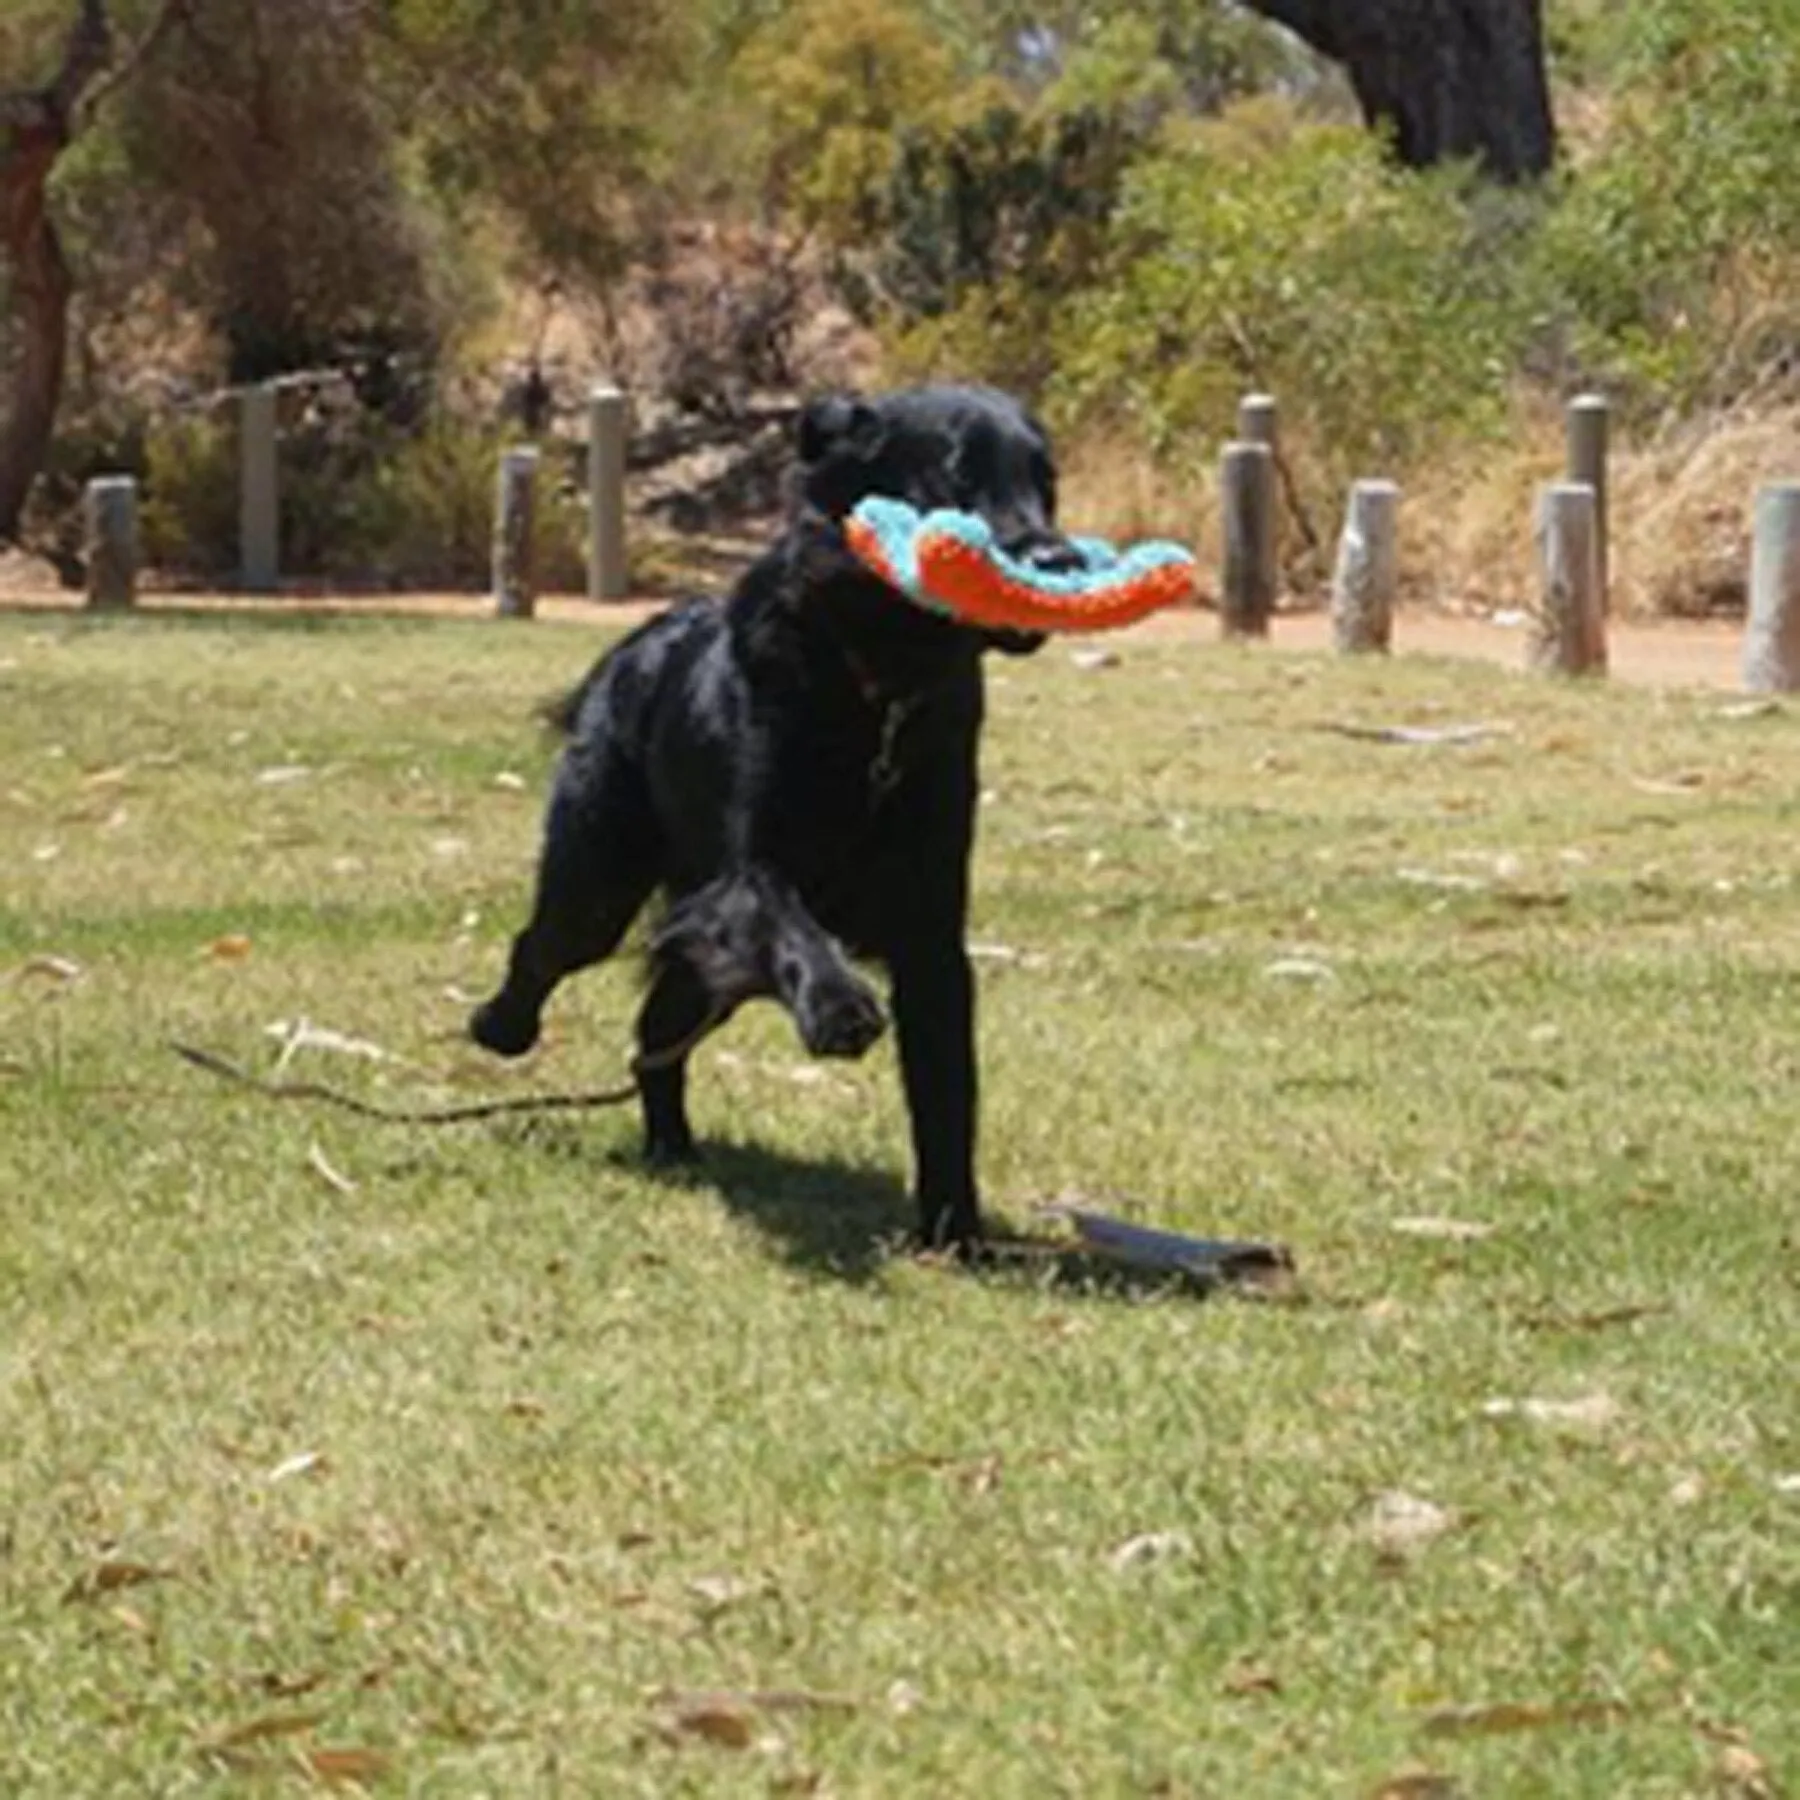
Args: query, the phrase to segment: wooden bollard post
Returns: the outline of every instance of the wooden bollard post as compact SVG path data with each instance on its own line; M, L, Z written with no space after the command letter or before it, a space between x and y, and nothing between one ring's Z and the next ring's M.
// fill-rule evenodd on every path
M614 387L602 385L591 390L589 414L589 598L596 601L619 600L628 593L628 565L626 551L624 500L628 403L624 394Z
M1600 610L1596 540L1597 507L1593 489L1586 484L1556 483L1542 491L1537 528L1542 576L1542 611L1529 653L1534 668L1571 675L1605 674L1607 661L1604 620Z
M1567 481L1590 486L1595 494L1595 548L1600 609L1603 617L1610 613L1610 570L1607 473L1609 428L1608 402L1602 395L1586 394L1571 399L1566 410Z
M240 398L240 581L247 592L272 593L279 587L279 507L277 389L271 382L244 389Z
M497 616L530 619L534 613L536 596L534 558L536 479L539 455L534 448L514 448L503 453L500 461L493 546L493 587Z
M1763 485L1755 498L1748 619L1743 648L1742 681L1747 691L1764 693L1800 691L1800 482Z
M1221 593L1221 624L1226 636L1267 636L1276 593L1273 526L1274 498L1273 452L1267 444L1253 442L1231 442L1224 447L1221 471L1224 559Z
M1334 646L1341 653L1386 652L1391 645L1393 608L1398 576L1397 514L1399 487L1390 480L1358 480L1352 485L1331 588L1331 610Z
M137 483L129 476L110 476L93 479L87 484L85 502L86 605L95 610L127 610L135 604L138 560L137 517Z
M1264 392L1244 395L1239 401L1237 436L1240 441L1266 444L1272 451L1278 449L1278 406L1275 397Z

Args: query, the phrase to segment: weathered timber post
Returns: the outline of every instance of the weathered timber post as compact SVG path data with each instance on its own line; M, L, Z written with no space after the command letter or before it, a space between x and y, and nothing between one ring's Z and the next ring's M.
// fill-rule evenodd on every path
M1601 616L1610 613L1610 567L1607 476L1609 427L1608 403L1602 395L1584 394L1571 399L1565 413L1568 482L1590 485L1595 495L1597 576Z
M590 599L600 601L621 599L628 593L628 564L626 550L624 499L627 431L627 404L625 395L613 386L600 385L591 390L589 414L589 544L588 589Z
M1334 646L1341 653L1386 652L1391 644L1393 609L1398 577L1397 511L1400 488L1393 481L1358 480L1352 485L1333 578L1331 608Z
M95 478L86 485L85 506L86 605L93 610L125 610L135 605L138 561L137 483L128 475Z
M1586 484L1555 483L1542 490L1537 526L1542 583L1542 609L1528 654L1533 668L1571 675L1606 673L1605 623L1600 610L1596 540L1597 505L1593 489Z
M1264 393L1255 393L1242 396L1239 403L1237 435L1240 441L1266 444L1274 452L1278 447L1278 405L1274 396Z
M529 619L534 615L536 595L534 549L538 451L533 448L517 448L505 451L500 459L493 547L493 588L497 617Z
M1259 392L1244 395L1239 400L1237 441L1266 445L1270 453L1271 469L1271 490L1265 525L1267 541L1260 553L1264 564L1272 573L1271 606L1279 588L1280 568L1280 508L1279 487L1286 482L1286 472L1281 460L1278 403L1273 395Z
M1743 647L1742 680L1747 691L1764 693L1800 691L1800 483L1788 482L1761 486L1755 498L1748 619Z
M1267 636L1277 588L1273 549L1274 481L1273 453L1268 445L1255 442L1231 442L1224 447L1221 471L1224 559L1221 589L1221 624L1227 637Z
M240 395L240 581L246 592L274 593L279 587L279 481L278 470L277 389L272 382L245 388Z

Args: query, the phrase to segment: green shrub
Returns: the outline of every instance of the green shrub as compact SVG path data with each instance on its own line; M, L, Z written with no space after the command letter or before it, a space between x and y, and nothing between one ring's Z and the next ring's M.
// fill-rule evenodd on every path
M1454 171L1426 177L1396 169L1361 129L1285 123L1265 105L1249 117L1177 135L1127 176L1106 272L1059 324L1052 403L1063 418L1125 426L1163 456L1210 457L1246 387L1279 393L1286 417L1319 448L1333 476L1397 469L1452 430L1479 429L1495 421L1523 321L1523 301L1501 274L1500 244L1517 224L1475 203L1469 178Z
M1566 178L1542 243L1540 279L1578 364L1628 399L1685 405L1728 399L1773 338L1791 339L1800 313L1788 300L1800 251L1800 152L1792 127L1800 105L1800 11L1791 0L1650 0L1616 12L1609 46L1616 97L1607 136L1589 161Z
M239 475L237 436L221 413L180 417L149 429L145 442L144 491L140 519L142 553L148 565L174 577L216 580L228 578L238 565Z
M410 435L365 412L330 421L304 421L284 427L281 449L281 564L284 576L356 587L480 589L489 579L498 460L515 438L443 418ZM239 468L236 432L228 412L183 420L150 432L146 446L142 538L148 564L176 578L229 581L238 568ZM547 446L540 471L536 541L539 585L549 589L578 590L585 584L585 507L573 447Z

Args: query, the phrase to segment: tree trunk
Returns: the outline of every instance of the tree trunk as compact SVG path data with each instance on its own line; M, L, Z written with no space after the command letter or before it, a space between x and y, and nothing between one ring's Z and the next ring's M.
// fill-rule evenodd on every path
M16 537L27 496L48 452L62 392L72 278L47 200L47 187L56 162L93 108L140 64L185 9L185 0L166 0L124 61L102 78L112 59L113 43L105 0L79 0L58 71L45 88L0 94L0 255L5 261L5 294L11 315L7 323L15 341L8 392L0 397L0 540Z
M66 352L66 324L73 283L45 197L50 170L67 139L45 96L34 122L25 103L9 103L0 114L5 152L0 164L0 250L6 261L16 352L5 410L0 415L0 540L15 537L30 488L48 453L61 394Z
M1291 30L1323 55L1344 65L1368 123L1392 130L1397 156L1408 167L1422 167L1473 156L1490 177L1513 184L1547 173L1554 157L1554 134L1544 57L1541 0L1246 0L1251 9Z

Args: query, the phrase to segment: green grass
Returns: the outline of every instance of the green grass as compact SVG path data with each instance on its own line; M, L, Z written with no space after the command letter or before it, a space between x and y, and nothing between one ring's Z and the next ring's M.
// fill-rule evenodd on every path
M172 1059L180 1035L267 1067L271 1022L301 1019L380 1043L403 1063L299 1052L293 1070L391 1100L607 1083L621 1070L637 979L627 959L564 990L534 1066L503 1071L459 1045L466 998L492 980L526 899L548 750L529 708L582 667L594 640L568 627L0 619L0 1793L39 1796L232 1793L350 1772L393 1794L1368 1795L1410 1770L1471 1796L1752 1794L1800 1777L1800 1104L1800 715L1405 658L1385 667L1127 639L1118 668L1078 670L1061 648L995 670L978 870L986 1196L1004 1222L1071 1191L1148 1221L1289 1243L1301 1280L1286 1296L1216 1299L924 1266L888 1248L906 1223L904 1122L888 1043L857 1065L808 1065L779 1013L746 1014L697 1058L695 1124L712 1148L705 1179L653 1180L626 1112L457 1129L397 1128L232 1093ZM1348 739L1327 724L1473 721L1507 727L1481 744L1424 749ZM1399 1555L1370 1535L1378 1498L1398 1490L1445 1508L1452 1529ZM706 1711L684 1732L660 1693L794 1688L849 1704ZM1605 1716L1511 1715L1517 1730L1444 1732L1446 1707L1599 1703ZM1605 1417L1559 1422L1489 1414L1488 1401L1601 1398ZM1492 1228L1468 1241L1395 1231L1420 1214ZM1116 1563L1123 1544L1175 1532L1166 1554Z

